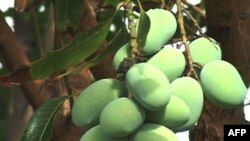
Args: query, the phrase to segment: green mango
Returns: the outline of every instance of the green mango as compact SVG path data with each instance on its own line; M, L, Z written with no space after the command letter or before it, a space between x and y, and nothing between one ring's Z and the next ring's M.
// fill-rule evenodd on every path
M209 62L213 60L221 60L222 56L221 49L218 43L213 39L209 37L208 38L202 37L200 37L191 42L189 46L190 48L190 50L191 56L194 62L197 62L203 65L204 65Z
M90 128L98 124L99 120L99 117L104 107L110 102L121 97L126 96L127 96L127 89L125 85L120 81L115 79L107 78L96 81L90 85L84 90L81 93L74 103L72 109L72 120L75 125L82 128Z
M155 66L161 70L161 71L165 73L170 82L177 78L181 76L185 68L186 62L185 58L182 52L175 48L163 48L163 49L159 51L159 52L149 59L147 63L149 63Z
M127 44L123 45L115 54L112 61L113 68L116 70L118 70L119 67L121 63L124 59L129 57L131 55L129 55L131 51L129 50L131 50L130 45L128 42Z
M187 105L189 108L191 114L189 120L183 125L176 128L173 128L173 130L178 131L182 131L187 130L194 125L198 120L201 114L203 106L204 100L203 92L201 87L199 83L194 79L190 77L180 77L182 78L178 78L171 83L172 96L173 95L174 95L178 97L184 101Z
M130 68L126 74L126 83L129 90L135 99L145 108L149 110L155 111L160 109L166 106L166 105L169 101L171 95L171 91L169 81L168 79L163 72L156 67L151 64L147 63L138 63L140 64L136 64Z
M113 101L108 104L103 110L100 117L100 126L103 131L108 135L114 137L123 137L128 135L132 133L136 130L141 126L145 119L145 110L138 104L133 100L129 98L120 98Z
M146 123L142 125L135 133L131 135L131 141L179 141L179 140L175 134L174 132L173 132L169 129L162 125L151 123Z
M118 138L114 138L107 135L102 131L99 125L97 125L93 127L83 134L83 135L80 140L81 141L129 141L128 137Z
M169 41L175 33L177 28L177 23L174 15L169 11L162 9L151 9L146 12L150 19L150 28L147 37L145 45L142 49L141 52L145 55L151 55L155 53L160 50L165 44L165 43ZM115 53L113 60L113 67L116 71L123 60L125 58L129 57L131 52L130 43L128 43L124 45ZM137 27L138 29L138 24Z
M239 73L235 67L233 65L226 61L220 60L216 60L210 62L203 67L201 71L200 78L202 87L204 91L204 93L208 100L212 102L214 104L223 108L233 108L242 104L243 104L245 97L247 93L247 88L244 83Z
M143 47L142 52L145 55L150 55L157 52L158 51L172 38L176 31L177 27L177 22L175 16L169 11L162 9L157 8L155 9L151 9L146 12L150 20L150 28L147 37L145 46Z
M172 95L168 104L162 109L158 111L147 111L146 113L146 117L147 121L157 123L165 126L170 129L174 129L180 126L185 124L189 119L191 114L189 108L185 102L181 99L174 95Z

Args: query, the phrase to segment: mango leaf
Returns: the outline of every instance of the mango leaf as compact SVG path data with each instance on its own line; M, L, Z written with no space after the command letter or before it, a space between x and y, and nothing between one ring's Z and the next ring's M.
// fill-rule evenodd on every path
M73 69L61 75L62 76L69 75L73 75L79 72L84 68L88 67L92 67L99 64L103 59L109 55L113 54L114 53L122 46L129 41L129 34L126 29L125 27L121 27L118 31L116 35L112 41L110 41L110 42L107 48L106 48L98 54L93 58Z
M140 8L140 15L138 27L137 36L137 40L139 47L139 48L143 48L145 46L147 37L150 27L150 20L148 16L143 9L139 1L140 0L138 0L138 4Z
M106 38L107 41L109 41L113 40L114 37L120 28L125 26L124 20L126 12L123 10L117 10L117 13L112 22L112 24L113 28L110 31ZM107 19L107 17L110 17L110 13L111 14L117 9L114 9L110 8L110 9L99 11L97 14L97 19L98 21L102 21Z
M118 31L114 38L109 44L107 48L106 48L99 54L95 57L89 61L88 62L88 67L94 66L98 64L100 62L106 57L109 55L113 54L114 53L121 47L126 43L129 41L129 35L125 27L121 27L120 31L119 29Z
M124 0L102 0L102 6L105 6L103 7L108 6L112 6L116 7L119 3L123 1Z
M49 141L50 138L52 133L52 124L58 111L61 106L70 96L60 96L62 97L57 97L50 100L45 103L40 107L38 108L31 118L26 127L22 136L21 141Z
M100 24L89 32L87 33L82 33L77 36L76 36L75 40L66 47L47 54L46 56L32 63L30 67L30 72L33 79L41 79L49 76L53 74L54 73L65 70L70 67L80 63L82 62L99 48L101 43L104 41L109 31L110 27L113 17L110 18L110 19L101 24Z
M55 8L56 6L56 25L59 30L63 30L67 27L70 26L74 28L75 29L78 25L80 21L84 11L84 4L83 0L57 0L56 3Z

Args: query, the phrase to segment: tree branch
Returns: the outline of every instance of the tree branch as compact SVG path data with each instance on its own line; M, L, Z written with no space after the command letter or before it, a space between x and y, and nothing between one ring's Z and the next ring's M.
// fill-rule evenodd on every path
M24 69L24 71L16 71L19 72L25 72L25 68L27 70L30 63L28 58L23 49L22 45L12 31L5 21L4 16L2 12L0 12L0 34L3 36L0 36L0 52L9 69L13 75L13 70L20 70ZM35 81L23 82L20 86L24 94L34 109L38 108L42 103L46 102L50 98L63 95L67 95L67 91L65 86L65 82L62 80L50 81L41 80L39 81ZM58 141L79 140L79 139L83 133L83 130L74 126L72 122L70 114L71 110L71 105L69 101L66 101L58 114L53 130L55 132L52 136L52 141ZM96 16L96 12L99 8L100 0L91 1L89 0L84 0L87 4L85 14L82 21L81 27L79 27L79 31L86 31L92 28L97 25ZM84 69L82 72L72 77L70 75L68 82L69 83L68 88L72 89L72 93L81 91L85 88L91 83L92 79L91 73L89 69ZM111 67L111 57L109 57L96 67L91 68L95 78L98 79L105 77L110 77L114 76L114 72ZM13 78L6 76L5 79L10 85L13 81ZM103 43L102 47L105 48L108 44ZM19 67L24 66L26 67ZM1 86L1 79L0 84Z
M22 76L27 70L30 63L28 58L21 44L11 29L7 24L4 15L0 10L0 53L5 63L10 71L12 75L8 75L1 77L0 81L0 87L4 85L1 84L13 84L13 79L19 79L14 76ZM35 110L42 104L53 97L55 97L63 95L67 95L65 84L64 80L52 81L39 80L26 82L25 81L21 84L19 86L28 101ZM76 128L73 124L71 120L70 114L71 108L69 101L68 101L63 104L63 106L58 114L56 122L54 128L53 141L57 141L58 140L62 141L67 139L78 140L83 133L82 129ZM69 85L73 92L79 92L85 88L91 83L92 79L91 72L87 69L85 69L78 74L69 78ZM1 80L5 80L5 83Z
M20 66L27 65L30 63L28 58L20 42L18 41L13 32L6 22L3 14L0 10L0 35L1 33L0 40L0 52L9 70L13 70L19 67ZM40 87L43 85L43 81L31 81L33 82L28 82L20 86L26 97L34 109L35 109L40 105L46 100L47 100L49 96L48 96L44 93L39 92Z
M188 42L184 25L183 13L182 4L181 0L176 0L178 15L178 21L181 34L182 37L182 41L185 47L185 51L187 56L188 65L189 69L187 75L190 76L194 76L194 78L198 80L198 77L193 66L193 63L191 55L189 48L189 46Z
M101 0L84 0L85 2L85 11L78 30L83 31L87 31L91 29L97 25L96 14L100 7ZM114 78L115 76L115 72L112 68L112 57L110 56L108 57L107 57L101 62L96 66L90 68L91 71L93 75L96 80L103 78ZM101 45L100 49L102 50L103 49L107 47L108 44L105 40ZM99 49L97 52L98 53Z

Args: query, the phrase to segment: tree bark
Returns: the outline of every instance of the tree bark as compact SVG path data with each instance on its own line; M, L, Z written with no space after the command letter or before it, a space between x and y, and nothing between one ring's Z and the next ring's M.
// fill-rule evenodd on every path
M111 77L114 73L111 67L110 57L103 62L99 65L90 69L85 69L77 75L72 77L69 77L67 81L62 80L54 81L48 81L43 80L27 82L27 83L21 85L20 87L23 93L27 99L34 109L36 109L50 98L63 95L67 95L69 91L72 93L78 93L88 86L92 81L92 70L95 78L100 79L106 77ZM0 34L3 36L0 36L0 52L4 59L10 71L14 70L18 67L22 65L29 65L30 61L24 49L23 48L23 44L19 41L18 36L14 34L14 33L7 24L4 18L3 14L0 10ZM53 133L51 140L56 141L60 141L79 140L84 132L84 130L76 127L72 122L70 113L71 109L71 105L70 101L66 101L59 112L54 124ZM95 16L100 4L100 0L91 1L87 0L83 0L87 3L86 8L87 14L83 15L83 21L82 25L84 25L79 32L88 30L92 28L97 25L96 16ZM26 32L22 32L20 36L25 37ZM105 42L102 46L106 46Z
M11 71L23 65L27 65L30 63L22 44L19 42L14 33L11 29L7 24L4 17L3 13L0 11L0 34L1 32L0 41L0 52L3 58L6 63L5 63L10 71ZM41 86L42 82L40 81L31 81L33 82L28 82L20 86L20 87L25 93L26 98L27 98L34 109L36 109L39 105L48 99L48 95L45 94L47 93L40 93L39 90Z
M205 2L208 33L209 36L215 39L221 44L223 60L229 61L231 63L237 68L241 75L245 83L245 84L249 84L250 80L250 47L250 34L249 30L250 18L250 1L246 0L206 0ZM191 141L223 141L224 137L224 133L223 128L225 124L242 124L245 122L244 117L243 108L241 107L233 109L222 109L206 101L205 104L203 113L197 126L191 136Z
M101 2L100 0L85 0L85 12L83 16L83 18L79 27L79 31L83 31L84 32L89 30L97 25L98 23L96 18L98 10L100 10L100 6ZM114 78L115 76L115 72L112 68L112 57L110 56L108 57L107 57L96 66L90 68L91 72L93 73L93 77L97 80L104 78ZM105 40L101 45L100 50L107 47L108 44Z

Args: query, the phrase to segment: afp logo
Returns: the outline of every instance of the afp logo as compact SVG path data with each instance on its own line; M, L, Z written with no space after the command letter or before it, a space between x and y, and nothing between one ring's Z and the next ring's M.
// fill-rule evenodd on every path
M238 139L240 140L238 141L249 141L250 139L250 125L224 125L224 141L229 141L233 139L233 140Z

